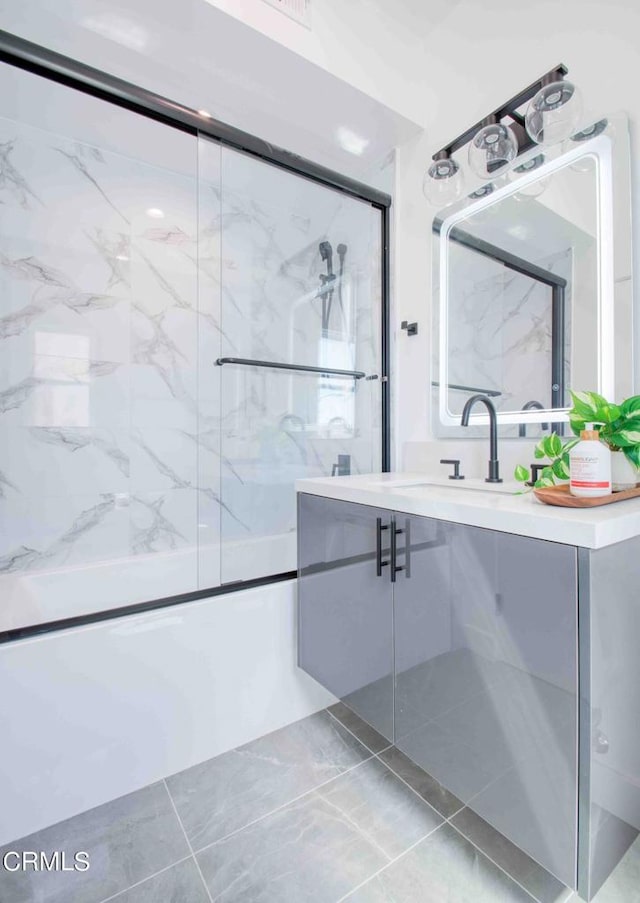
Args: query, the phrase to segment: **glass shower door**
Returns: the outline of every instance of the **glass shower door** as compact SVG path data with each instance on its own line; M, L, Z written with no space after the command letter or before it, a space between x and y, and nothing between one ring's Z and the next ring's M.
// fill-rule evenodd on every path
M198 413L196 360L199 324L197 254L196 140L192 136L62 85L2 63L0 67L0 594L0 631L94 613L197 589L197 447Z
M225 362L220 368L221 416L221 581L225 583L291 571L296 567L295 480L307 477L381 470L380 394L381 254L381 213L369 204L231 150L223 149L221 164L221 359Z

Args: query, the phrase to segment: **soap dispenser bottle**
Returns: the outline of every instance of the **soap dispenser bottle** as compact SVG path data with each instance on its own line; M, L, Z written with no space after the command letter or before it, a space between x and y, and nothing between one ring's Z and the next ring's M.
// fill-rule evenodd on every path
M592 423L587 423L580 434L580 441L570 450L570 493L577 497L593 498L608 495L612 493L611 476L611 453L608 447L600 441L599 434Z

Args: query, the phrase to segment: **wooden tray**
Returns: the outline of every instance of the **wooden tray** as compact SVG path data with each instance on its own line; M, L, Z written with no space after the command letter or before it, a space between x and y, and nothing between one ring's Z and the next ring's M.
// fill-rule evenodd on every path
M575 508L588 508L605 505L628 499L640 497L640 486L632 489L616 492L606 496L587 498L572 496L569 491L569 483L556 486L534 489L535 496L543 503L556 506Z

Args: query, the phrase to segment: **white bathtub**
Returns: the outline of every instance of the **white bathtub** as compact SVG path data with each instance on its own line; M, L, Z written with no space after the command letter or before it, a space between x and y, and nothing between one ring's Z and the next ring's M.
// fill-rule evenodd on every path
M232 583L296 570L296 532L283 534L251 537L219 544L124 557L107 561L28 572L7 574L0 577L0 632L111 610L134 604L215 587L225 583Z

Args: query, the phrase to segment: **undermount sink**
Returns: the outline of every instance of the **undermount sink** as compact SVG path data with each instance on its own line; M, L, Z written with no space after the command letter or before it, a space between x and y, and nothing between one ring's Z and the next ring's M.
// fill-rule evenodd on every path
M522 491L522 485L512 481L505 481L501 483L489 483L480 478L466 478L462 480L450 480L445 476L444 478L429 478L419 481L409 482L397 481L384 484L388 488L410 490L422 489L426 487L433 487L476 492L483 492L506 495L513 495Z

